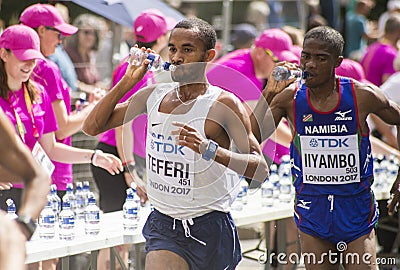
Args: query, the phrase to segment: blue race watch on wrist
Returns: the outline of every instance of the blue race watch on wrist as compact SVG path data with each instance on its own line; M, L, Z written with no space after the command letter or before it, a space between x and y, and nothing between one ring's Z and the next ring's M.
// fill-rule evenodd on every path
M202 158L208 161L211 159L214 159L215 155L216 157L216 152L218 148L219 144L211 140L209 140L206 150L202 155Z

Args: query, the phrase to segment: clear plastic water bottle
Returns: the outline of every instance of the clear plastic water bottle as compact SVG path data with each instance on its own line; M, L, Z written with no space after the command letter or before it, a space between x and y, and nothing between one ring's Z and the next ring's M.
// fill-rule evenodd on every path
M290 156L288 155L283 155L281 159L281 164L279 166L278 170L278 174L281 178L282 177L284 173L291 173L291 165ZM274 165L276 166L275 163ZM272 168L272 165L271 166Z
M16 206L14 202L11 198L9 198L6 200L7 208L7 212L6 216L11 219L16 219L18 217L16 213Z
M85 208L88 204L88 200L90 192L91 193L90 189L90 185L89 181L84 181L83 183L83 187L82 192L83 190L83 196L85 200L85 206L84 204Z
M274 191L274 186L270 180L271 179L266 179L261 186L261 203L263 207L272 207L274 203L273 193Z
M249 185L244 176L240 176L240 191L242 194L242 201L243 205L246 205L248 201L248 193Z
M237 196L233 202L232 201L231 209L235 211L242 211L244 206L242 198L242 194L240 191L237 195Z
M88 235L95 235L99 234L100 230L100 212L99 208L96 204L96 200L94 194L90 191L88 198L88 204L85 209L85 234Z
M154 53L150 53L144 52L139 48L135 47L131 47L129 56L129 60L128 60L130 64L134 64L132 60L137 60L136 64L139 65L146 59L150 59L150 63L148 66L148 70L155 71L161 70L168 71L174 71L177 67L168 62L163 61L160 55ZM131 58L132 54L134 57L134 59Z
M390 155L389 159L388 172L388 176L387 181L389 184L390 186L396 179L397 175L399 166L399 162L395 155Z
M53 239L55 235L56 216L55 215L54 210L53 212L52 202L48 199L46 206L44 207L39 216L39 237L42 239Z
M85 92L81 92L79 95L79 101L76 102L75 107L76 112L78 112L82 110L85 106L86 104L87 96Z
M136 193L136 190L133 188L128 188L126 191L127 194L125 203L123 205L123 223L124 231L129 233L135 231L138 226L138 220L139 220L138 216L140 205L140 199Z
M52 205L53 210L55 214L56 219L57 218L61 210L61 200L57 193L57 188L55 184L52 184L50 187L50 198Z
M286 171L285 171L279 182L280 186L280 191L279 200L284 203L288 203L291 201L292 197L291 193L292 183L291 178L291 174Z
M76 220L83 220L84 218L84 210L86 205L85 203L85 199L83 191L83 186L82 182L77 182L76 185L75 200L76 198L76 206L75 210Z
M76 201L74 192L73 183L68 183L66 187L66 192L62 199L62 202L68 201L70 202L70 206L72 211L75 212L76 206Z
M66 200L63 204L62 211L60 212L59 221L59 238L62 240L73 240L75 235L74 231L75 229L75 217L73 212L70 207L70 202Z
M273 186L273 198L274 198L278 199L280 192L280 188L279 183L280 177L278 171L278 167L276 164L272 164L270 167L270 171L269 180Z
M383 185L382 180L383 182L382 176L383 178L382 170L379 163L378 159L375 155L373 158L373 168L374 180L372 188L373 188L375 192L384 190L383 189Z
M295 69L293 70L285 68L287 67L281 66L276 66L273 70L272 75L276 81L284 81L293 78L305 78L306 74L306 72L303 73L301 69Z

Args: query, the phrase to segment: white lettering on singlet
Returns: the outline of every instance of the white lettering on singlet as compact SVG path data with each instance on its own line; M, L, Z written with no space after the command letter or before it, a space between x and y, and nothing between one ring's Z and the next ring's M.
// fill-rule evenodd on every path
M307 135L320 134L339 133L348 132L347 126L343 124L341 125L327 125L309 126L305 126L305 134Z

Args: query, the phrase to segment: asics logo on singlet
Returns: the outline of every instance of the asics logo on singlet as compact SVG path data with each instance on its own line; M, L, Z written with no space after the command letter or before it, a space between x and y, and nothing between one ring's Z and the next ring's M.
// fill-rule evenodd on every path
M311 207L307 205L312 203L311 202L311 201L298 200L299 203L297 205L298 207L303 208L307 210L311 209L309 208Z
M349 110L345 112L343 112L339 111L334 113L339 116L336 116L335 121L351 121L352 119L352 117L351 116L347 116L345 115L349 113L353 110Z

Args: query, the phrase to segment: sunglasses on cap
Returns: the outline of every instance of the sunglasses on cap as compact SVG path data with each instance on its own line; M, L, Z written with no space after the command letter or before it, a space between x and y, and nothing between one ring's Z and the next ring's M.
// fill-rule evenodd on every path
M275 61L275 63L279 62L278 58L276 57L270 49L265 49L265 53L271 57L274 63Z

